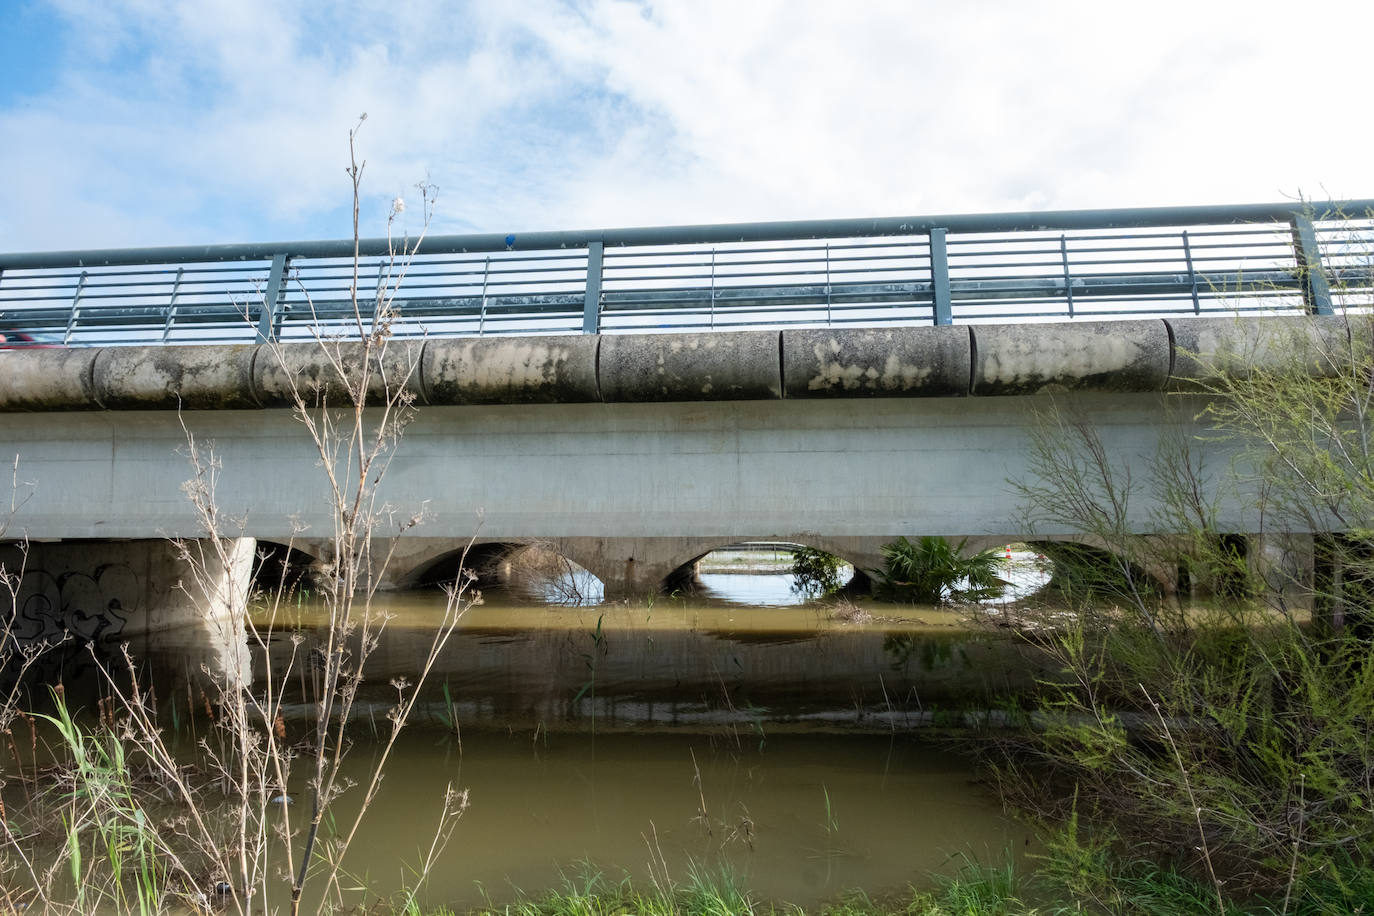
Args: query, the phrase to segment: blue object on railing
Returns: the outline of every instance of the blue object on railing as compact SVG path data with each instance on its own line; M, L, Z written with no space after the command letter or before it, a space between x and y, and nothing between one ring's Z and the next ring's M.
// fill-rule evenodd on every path
M426 237L412 257L386 239L360 239L356 265L353 240L0 254L0 330L56 334L71 344L212 343L356 335L381 318L401 337L693 330L1129 318L1175 314L1330 313L1366 303L1374 287L1374 199L1233 206L1099 210L713 225L521 234L495 234ZM375 290L360 280L377 276Z

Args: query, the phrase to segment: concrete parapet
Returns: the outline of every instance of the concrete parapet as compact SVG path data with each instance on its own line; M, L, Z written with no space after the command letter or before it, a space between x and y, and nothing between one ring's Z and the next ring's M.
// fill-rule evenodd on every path
M782 398L780 339L776 330L687 334L605 335L601 340L598 374L602 399L607 402L635 402L757 400Z
M95 397L92 380L92 370L100 349L33 349L0 352L0 411L40 411L93 409L100 406Z
M1298 356L1312 375L1330 375L1347 367L1353 349L1374 349L1370 323L1359 324L1359 348L1351 347L1352 323L1343 316L1268 316L1237 318L1209 317L1031 324L818 329L677 334L574 335L389 341L374 367L368 400L379 403L388 389L402 384L418 403L437 405L549 404L774 400L780 399L1026 395L1055 390L1118 392L1205 389L1208 376L1244 374L1251 366L1278 368ZM160 408L221 409L292 406L294 384L307 403L348 404L344 379L359 371L360 342L325 341L261 345L191 345L92 349L64 348L0 351L0 412Z
M1243 377L1253 370L1277 370L1293 366L1296 358L1313 377L1332 377L1348 368L1351 355L1351 323L1345 316L1282 316L1236 317L1188 317L1168 319L1174 342L1174 361L1169 387L1179 390L1205 389L1210 381L1224 375Z
M420 375L430 404L493 404L594 402L600 400L597 381L597 337L592 335L566 335L560 336L441 339L427 341Z
M1162 390L1168 382L1172 353L1168 329L1162 320L1134 320L1128 321L1070 322L1047 324L979 325L971 327L974 351L972 393L976 395L1022 395L1054 390L1143 392Z
M256 408L259 404L253 390L253 360L256 348L250 345L227 345L196 346L180 345L160 347L130 347L108 348L97 351L92 373L94 395L97 403L107 409L185 408L190 409L233 409Z
M869 329L800 329L782 331L783 383L787 398L878 396L961 396L969 394L971 359L969 327L951 326L919 326Z
M356 379L361 371L364 345L356 341L323 341L259 346L253 369L254 390L262 406L294 406L297 392L308 407L323 403L340 406L351 403L346 380ZM406 390L423 404L423 391L419 376L423 340L389 340L383 350L374 350L372 372L368 381L368 403L383 403L391 393Z

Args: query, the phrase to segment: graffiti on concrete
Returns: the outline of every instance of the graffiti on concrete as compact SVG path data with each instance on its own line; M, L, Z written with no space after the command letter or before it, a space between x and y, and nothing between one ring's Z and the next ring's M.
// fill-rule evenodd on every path
M114 657L130 615L139 609L143 593L138 577L126 563L100 564L90 571L26 569L12 603L0 647L0 688L9 693L20 678L32 687L61 684L70 686L85 685L94 696L103 680L99 675L101 660Z
M42 569L27 569L14 603L9 630L9 639L18 646L50 643L65 639L81 643L103 643L116 640L127 625L130 614L138 610L143 591L136 575L129 565L122 563L108 563L96 567L92 572L78 571L49 572Z

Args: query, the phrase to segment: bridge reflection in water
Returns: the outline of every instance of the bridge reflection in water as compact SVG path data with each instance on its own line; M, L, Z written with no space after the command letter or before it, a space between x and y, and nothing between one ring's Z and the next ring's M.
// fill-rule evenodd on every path
M994 627L1000 617L989 612L986 631L968 630L955 612L873 605L859 616L829 604L763 608L664 598L648 604L630 601L580 609L489 602L468 610L433 672L417 714L434 726L456 715L459 721L528 730L755 729L806 731L813 729L884 733L952 723L940 716L966 707L983 708L999 699L1033 690L1039 670L1034 649ZM433 621L441 615L441 592L389 595L380 607L394 615L369 661L359 709L380 719L395 701L392 678L413 676L431 642ZM258 678L269 670L280 682L297 650L292 636L305 635L304 651L318 649L314 634L319 615L306 605L297 624L274 631L266 658L254 661ZM309 684L285 682L302 717L310 714Z

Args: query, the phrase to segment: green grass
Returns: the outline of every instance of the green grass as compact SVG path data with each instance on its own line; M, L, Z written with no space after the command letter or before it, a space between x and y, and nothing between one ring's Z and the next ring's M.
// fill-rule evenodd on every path
M1051 841L1036 873L1025 874L1009 860L993 866L968 860L954 875L935 877L927 887L877 899L857 889L809 910L788 903L764 901L745 888L732 871L690 867L685 880L639 889L626 876L616 880L586 863L575 874L565 875L561 886L536 896L520 895L511 903L488 902L471 912L480 916L802 916L1068 916L1072 914L1115 916L1205 916L1222 913L1214 887L1208 882L1144 860L1129 861L1114 857L1103 844L1081 844L1067 834ZM1225 914L1234 916L1374 916L1374 873L1331 876L1294 888L1285 910L1283 895L1238 899L1224 898ZM451 910L406 911L403 916L456 916Z
M576 875L565 876L561 887L537 896L519 896L513 903L499 904L488 900L485 906L471 912L484 916L725 916L804 916L808 911L786 903L765 903L740 884L739 877L729 870L690 866L685 880L647 890L636 888L627 877L615 882L599 870L585 865ZM1012 866L997 868L969 865L954 878L940 879L933 891L915 891L891 899L875 900L856 890L811 911L818 916L1018 916L1034 912L1023 907L1017 895L1022 881ZM426 916L451 916L447 910L435 910Z

